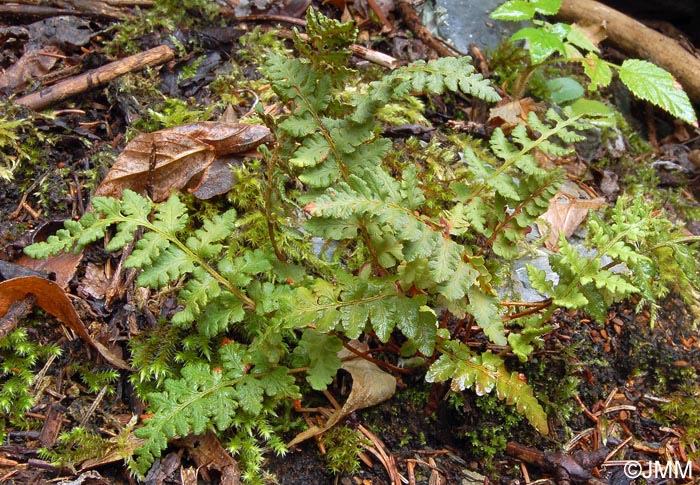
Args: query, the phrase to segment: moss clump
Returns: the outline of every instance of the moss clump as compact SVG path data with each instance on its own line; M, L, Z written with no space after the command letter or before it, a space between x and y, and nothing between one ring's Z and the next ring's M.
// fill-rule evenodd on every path
M346 426L336 426L323 434L322 441L327 450L326 459L328 470L335 474L346 473L352 473L358 470L360 465L359 456L365 446L372 444L357 431Z

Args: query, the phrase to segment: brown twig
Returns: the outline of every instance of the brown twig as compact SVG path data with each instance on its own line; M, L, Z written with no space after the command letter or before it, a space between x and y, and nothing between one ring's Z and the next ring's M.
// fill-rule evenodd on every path
M377 16L377 17L383 25L383 31L390 32L394 30L394 28L377 4L375 0L366 0L369 6Z
M174 58L174 52L168 45L162 45L153 49L112 62L106 65L60 82L54 85L16 99L15 103L26 106L35 110L39 110L86 91L103 85L127 73L138 71L150 66L155 66L166 62Z
M378 51L373 50L357 44L351 44L348 48L355 55L376 64L389 69L394 69L398 67L399 61L391 56ZM261 22L281 22L306 27L306 21L298 18L279 15L262 14L258 15L253 15L237 17L233 17L234 20L242 21ZM280 36L287 38L291 38L291 33L280 32ZM308 39L305 34L301 34L302 39Z
M396 467L394 456L388 453L382 441L375 435L361 424L359 424L358 429L362 434L372 442L373 446L367 446L366 449L376 457L382 464L386 470L389 476L391 485L401 485L401 478Z
M115 1L93 2L77 2L71 6L71 2L63 2L67 4L59 7L54 7L42 5L37 5L35 1L23 0L0 0L0 15L4 14L9 15L31 17L39 17L43 18L61 15L70 15L91 17L122 20L130 16L129 12L111 5ZM122 6L129 6L129 3L122 3Z
M381 367L387 368L393 371L405 374L410 374L413 372L409 369L405 369L374 358L370 356L370 352L362 352L349 345L349 344L344 342L343 345L346 349L350 351L356 355L360 358L367 360Z
M18 300L12 303L6 313L0 319L0 338L4 338L17 327L20 320L30 313L36 301L35 297L33 295L29 295L23 299Z
M410 30L414 32L417 37L427 46L435 51L440 57L454 57L455 55L451 50L447 48L435 39L426 27L422 23L415 12L411 4L405 0L400 0L396 6L400 15Z

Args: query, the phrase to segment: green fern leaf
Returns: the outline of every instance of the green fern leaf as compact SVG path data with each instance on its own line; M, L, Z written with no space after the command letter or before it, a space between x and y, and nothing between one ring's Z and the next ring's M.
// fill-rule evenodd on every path
M452 277L460 262L463 248L458 244L445 237L441 237L435 247L428 264L431 275L435 282L441 283Z
M179 298L184 301L185 305L184 309L175 314L172 319L173 324L178 325L186 325L192 323L201 313L203 308L213 299L217 297L221 294L221 288L215 279L201 268L195 267L192 273L193 278L188 281L184 289L180 291Z
M355 237L360 227L360 220L356 215L343 219L320 217L315 217L305 222L304 227L311 234L316 235L329 240L334 240L351 239Z
M330 186L340 178L341 174L340 168L334 156L330 152L328 157L320 163L318 165L305 169L298 177L301 182L311 187L324 188Z
M236 214L235 210L229 210L222 214L217 215L210 219L205 219L201 228L195 229L195 236L188 239L185 245L202 259L209 259L219 254L223 250L223 245L218 243L224 240L231 235L235 227ZM171 231L176 232L179 228Z
M497 345L506 345L507 341L503 324L499 313L499 299L494 296L488 295L476 286L470 286L467 291L469 302L467 309L473 316L479 326L490 340Z
M321 391L326 389L333 379L341 365L341 362L337 354L343 347L342 342L338 337L320 333L312 329L305 329L295 353L303 353L308 358L309 362L306 379L313 389Z
M264 389L261 383L255 379L246 379L236 386L232 397L237 400L242 410L255 415L259 414L263 408L263 403Z
M143 236L137 243L135 248L127 259L125 267L144 268L151 265L160 257L162 252L170 247L171 243L170 239L166 235L159 232L146 232ZM158 281L157 286L150 286L154 288L163 286L174 279L169 278ZM179 252L184 256L181 250L175 250Z
M418 238L405 243L403 249L403 255L408 263L420 258L427 258L436 251L441 238L440 234L426 226L421 231Z
M204 335L211 337L222 334L230 328L230 325L243 321L245 314L241 300L230 293L224 290L218 297L212 299L203 310L197 324L199 331Z
M222 430L226 429L230 424L238 406L234 393L234 388L227 382L222 380L222 374L211 370L204 364L189 364L182 369L182 379L166 379L163 391L149 394L148 399L153 416L140 428L135 431L136 436L147 440L136 452L137 457L136 466L138 472L143 476L154 460L167 447L168 439L180 436L185 436L192 432L201 433L206 430L206 425L215 418Z
M455 301L464 297L470 289L476 282L479 275L479 271L475 269L472 265L461 260L459 260L454 272L448 280L440 284L437 288L438 292L442 295L449 301Z
M466 389L473 388L477 395L484 395L495 390L499 399L504 399L509 404L515 404L518 411L525 416L532 425L540 432L544 434L548 433L547 417L543 409L534 396L532 390L526 383L519 379L518 372L508 373L502 359L488 351L480 355L474 355L468 347L460 342L450 341L445 344L445 353L430 366L425 378L429 382L439 382L452 379L451 387L453 391L460 391Z
M287 118L278 125L282 130L294 137L302 137L310 135L318 131L320 127L318 122L309 112L301 115L297 114L295 116L291 116Z
M533 28L527 27L521 29L511 36L510 41L524 40L528 42L530 56L534 65L540 64L547 60L552 54L557 53L566 57L566 49L563 40L566 32L557 31L553 29L549 31L543 28Z
M497 20L512 21L517 21L530 20L538 13L545 15L555 15L561 7L561 0L508 0L495 9L490 15L490 17Z
M606 62L602 60L593 52L589 52L581 61L585 74L589 77L590 81L588 88L591 91L596 91L600 85L600 87L606 87L612 82L612 70Z
M395 306L396 298L391 298L389 299L379 299L369 306L369 317L373 328L381 342L387 342L391 336L391 334L396 324L396 308Z
M234 258L222 258L219 262L217 268L221 275L229 281L234 287L245 287L251 282L254 276L272 270L271 255L261 249L257 249L253 251L247 250L241 255Z
M366 305L361 304L355 305L343 306L340 310L340 316L344 332L350 338L358 338L365 329L370 313L369 307Z
M309 167L317 165L323 161L328 157L330 150L330 146L327 139L321 134L315 134L305 139L301 147L297 149L293 156L289 161L292 165L299 167Z
M146 255L147 247L138 248L142 251L133 253L125 262L125 267L141 267L145 268L139 274L137 281L137 285L154 288L160 288L171 282L175 281L183 275L191 273L195 268L194 262L185 252L175 246L170 246L167 250L163 251L150 266L141 266L145 260L142 256Z

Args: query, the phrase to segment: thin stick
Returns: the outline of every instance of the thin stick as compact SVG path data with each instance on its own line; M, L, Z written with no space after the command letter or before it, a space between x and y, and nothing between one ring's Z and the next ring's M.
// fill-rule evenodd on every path
M435 51L440 57L451 57L456 56L454 52L447 48L435 39L426 27L421 22L414 10L412 4L405 0L400 0L396 6L399 14L412 32L427 46Z
M138 71L150 66L155 66L166 62L174 58L174 52L168 45L162 45L153 49L112 62L106 65L60 82L52 86L16 99L15 103L26 106L35 110L39 110L81 93L108 83L113 80L130 72Z
M349 50L359 57L376 64L389 69L394 69L398 67L399 61L393 57L378 51L373 50L357 44L353 44L349 46ZM259 15L253 15L238 17L234 17L235 20L242 21L264 22L265 21L290 23L291 24L306 27L306 21L297 18L278 15L263 14ZM286 38L292 37L290 35L280 31L280 35ZM302 33L301 36L305 40L309 38Z

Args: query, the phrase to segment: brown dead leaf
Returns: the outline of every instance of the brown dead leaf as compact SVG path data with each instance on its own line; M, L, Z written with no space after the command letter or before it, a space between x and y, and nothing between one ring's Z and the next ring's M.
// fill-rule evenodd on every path
M85 275L80 281L77 288L77 294L83 298L90 298L94 300L100 300L104 298L110 286L110 276L106 273L110 270L103 264L97 264L89 262L85 268Z
M530 98L522 98L524 99L506 102L502 102L498 105L490 110L488 124L492 127L500 127L507 135L511 132L513 128L519 124L523 123L527 124L527 117L530 112L538 109L537 104Z
M571 236L586 218L590 209L597 210L605 203L605 198L599 197L592 199L584 199L574 198L560 192L551 199L547 212L540 217L544 222L537 221L537 225L541 234L549 234L544 244L546 248L556 252L558 249L558 243L560 232L567 238Z
M4 316L13 303L30 295L34 296L38 305L48 313L57 318L87 343L94 347L106 360L116 367L128 370L132 369L123 360L115 355L103 345L91 337L68 297L58 284L39 277L29 276L16 278L0 282L0 317Z
M238 485L240 482L240 473L237 462L224 448L215 434L209 431L201 435L190 435L185 438L176 441L177 445L186 447L190 456L197 466L198 471L201 473L207 482L211 481L208 476L208 472L213 470L219 472L220 476L219 484L228 485Z
M68 252L50 256L44 259L33 259L26 255L22 255L14 261L17 264L40 272L44 272L55 275L51 278L62 288L66 288L73 277L77 268L83 257L83 252L78 253Z
M63 53L58 47L51 46L47 46L40 50L33 49L29 50L16 62L0 75L0 90L6 90L13 93L18 93L31 82L47 74L53 67Z
M64 252L41 259L35 259L23 254L15 259L14 263L36 271L46 273L53 276L49 278L58 284L61 288L65 289L73 277L77 268L83 257L83 253ZM38 228L32 236L31 243L43 242L50 236L55 234L56 231L64 228L64 221L49 221Z
M248 151L267 141L270 136L269 130L263 125L217 122L200 122L180 126L151 133L140 134L128 143L96 191L95 196L109 196L119 198L126 188L145 195L147 190L153 155L155 156L153 188L153 200L158 202L166 199L173 190L179 190L186 186L193 177L207 169L217 157Z
M341 368L351 374L353 380L351 392L342 408L335 411L323 427L314 426L299 434L286 445L292 446L325 432L350 413L376 405L392 397L396 391L396 379L390 374L383 371L374 363L362 358L350 359L342 363ZM367 345L353 339L348 344L361 353L368 350ZM340 359L357 356L352 352L344 348L337 354Z

